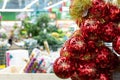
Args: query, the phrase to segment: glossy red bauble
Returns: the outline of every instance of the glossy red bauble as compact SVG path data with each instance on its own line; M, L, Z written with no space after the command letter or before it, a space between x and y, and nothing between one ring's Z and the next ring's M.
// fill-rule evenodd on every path
M119 22L120 18L120 9L116 6L112 5L111 4L109 8L110 12L109 10L110 14L110 16L109 14L111 21L115 22Z
M79 77L88 77L92 78L95 77L96 73L96 64L94 62L90 62L88 63L80 63L78 64L77 73Z
M114 39L113 43L113 47L115 51L119 54L120 54L120 36L118 36Z
M91 40L90 41L92 40L95 41L99 40L99 35L98 37L99 30L98 30L101 25L100 21L96 20L98 19L93 19L92 18L84 20L81 24L81 30L83 38L87 41Z
M57 76L60 78L65 79L71 77L73 75L74 71L72 67L72 65L69 59L65 57L60 57L57 59L56 60L54 63L53 68L54 72L56 75Z
M103 21L101 22L107 21L107 23L110 19L108 15L110 14L109 11L109 9L108 4L104 4L106 3L102 0L91 0L93 1L93 5L89 10L90 15L94 18L97 18L98 20L103 19Z
M79 54L83 53L85 50L86 45L82 37L77 36L75 37L71 37L68 41L66 45L68 51L72 52L74 57L79 56Z
M114 54L109 48L105 46L101 46L99 49L99 50L96 56L96 64L99 70L101 68L107 69L111 69L111 70L115 68L116 68L116 67L118 64L118 59L117 55Z
M116 30L117 32L117 25L115 23L111 22L110 22L106 24L105 24L100 28L102 28L101 33L100 35L102 40L106 42L112 42L116 35L117 35Z

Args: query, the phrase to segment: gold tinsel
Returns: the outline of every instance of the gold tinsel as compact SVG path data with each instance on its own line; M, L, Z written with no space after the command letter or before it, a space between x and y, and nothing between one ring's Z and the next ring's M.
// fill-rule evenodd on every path
M120 0L117 0L117 5L120 9Z
M73 1L70 8L70 15L71 15L73 19L78 20L80 21L78 22L81 22L85 11L89 9L87 8L89 8L93 5L92 4L91 0L73 0Z
M105 0L105 2L111 3L111 4L116 6L120 8L120 0Z

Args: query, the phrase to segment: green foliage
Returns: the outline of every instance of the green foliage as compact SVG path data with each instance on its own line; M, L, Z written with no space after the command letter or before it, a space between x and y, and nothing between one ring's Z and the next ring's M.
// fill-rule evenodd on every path
M2 35L3 40L4 39L8 38L7 37L7 36L4 32Z
M26 30L28 35L31 33L33 37L33 38L37 40L39 45L42 46L44 46L44 43L42 42L47 41L48 42L50 49L55 51L56 49L57 51L57 48L61 47L61 46L63 42L59 39L58 40L58 36L56 39L56 37L51 35L51 33L55 32L58 33L59 33L59 32L58 28L54 25L50 25L48 24L50 21L50 19L48 15L46 14L39 14L41 15L37 18L35 23L34 24L29 22L29 20L27 19L23 21L23 25L25 30ZM45 31L46 29L46 33ZM62 33L61 31L60 33Z
M47 29L47 32L52 33L53 32L57 32L57 27L53 25L49 25L46 29Z
M44 45L44 43L42 42L47 41L51 50L57 50L57 48L61 47L62 43L63 42L50 35L50 33L45 33L42 31L38 33L40 34L39 35L34 37L34 39L36 39L38 41L39 45Z
M36 25L42 29L47 28L48 27L48 23L50 20L49 16L46 14L40 14L40 15L37 19L37 24Z

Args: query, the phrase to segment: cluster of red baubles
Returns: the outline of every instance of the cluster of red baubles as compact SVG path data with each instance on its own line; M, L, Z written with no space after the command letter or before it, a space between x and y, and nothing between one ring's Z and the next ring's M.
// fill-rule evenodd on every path
M101 0L93 0L93 5L88 11L88 15L92 16L85 19L81 22L81 25L79 25L80 29L75 31L69 40L66 41L62 48L60 52L60 56L55 62L53 68L56 75L60 78L67 79L65 78L70 78L73 80L112 80L112 74L115 69L116 69L120 62L118 56L115 54L120 54L120 29L119 25L120 13L120 9L117 7L108 3L108 4ZM106 42L112 43L112 45L110 46L105 45Z

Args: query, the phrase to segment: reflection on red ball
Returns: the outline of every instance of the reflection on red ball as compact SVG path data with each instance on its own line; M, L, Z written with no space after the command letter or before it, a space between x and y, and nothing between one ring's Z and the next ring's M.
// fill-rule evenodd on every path
M85 51L85 47L86 45L82 37L76 36L77 37L72 37L70 38L65 46L67 47L67 50L73 53L73 57L78 57L79 55L80 54L84 52Z
M71 76L71 80L81 80L79 76L78 76L76 72Z
M112 80L110 77L113 75L109 76L106 72L106 75L105 73L101 73L100 75L100 79L98 80Z
M55 74L60 78L65 79L70 77L70 75L71 77L74 72L73 69L71 65L72 65L69 59L65 57L60 57L57 59L56 60L54 63L53 68Z
M113 47L115 51L119 54L120 54L120 36L119 36L115 38L113 42Z
M60 55L61 57L65 57L70 58L72 56L72 52L69 52L66 47L65 45L63 48L62 46L62 49L60 51Z

